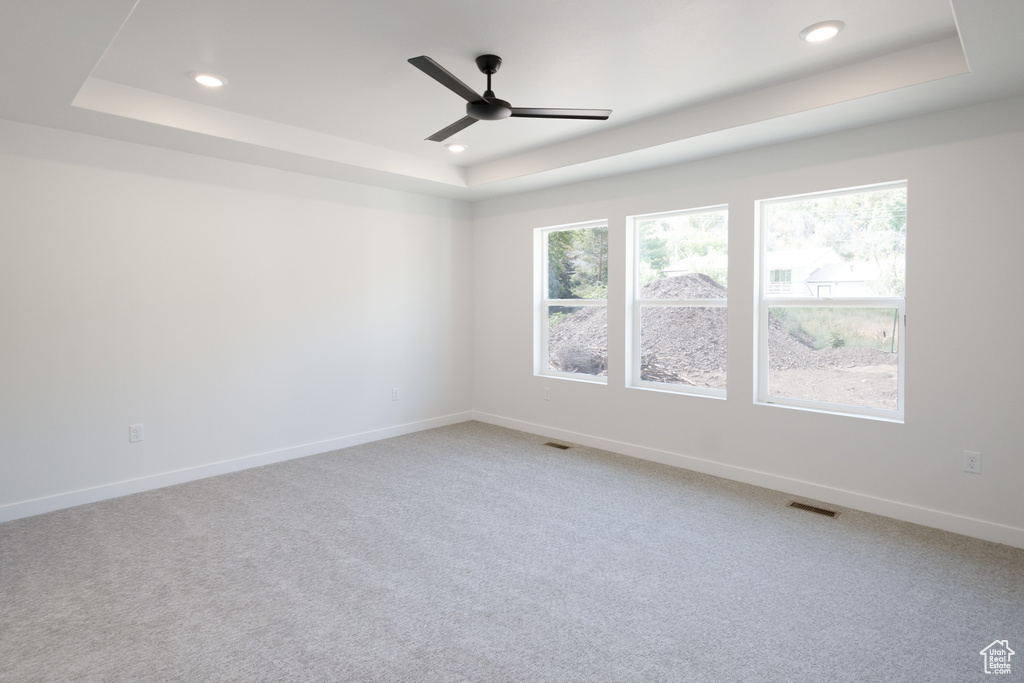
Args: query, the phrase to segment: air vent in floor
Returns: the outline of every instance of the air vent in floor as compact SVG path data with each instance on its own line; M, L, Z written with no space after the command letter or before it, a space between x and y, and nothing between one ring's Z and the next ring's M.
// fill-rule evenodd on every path
M548 442L543 445L563 450L566 450L571 448L570 446L562 444L552 442Z
M787 505L790 507L826 516L834 518L838 516L839 513L835 511L809 505L793 501Z

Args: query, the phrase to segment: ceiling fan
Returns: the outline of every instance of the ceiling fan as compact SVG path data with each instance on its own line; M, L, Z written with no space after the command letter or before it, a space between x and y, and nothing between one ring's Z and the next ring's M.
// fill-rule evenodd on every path
M604 120L609 118L612 110L602 109L568 109L512 107L509 102L497 98L491 89L491 75L498 71L502 62L501 58L495 55L481 55L476 58L476 63L481 72L487 75L487 88L482 96L464 83L428 56L413 57L407 61L466 100L466 116L425 139L441 142L471 125L479 120L498 120L510 117Z

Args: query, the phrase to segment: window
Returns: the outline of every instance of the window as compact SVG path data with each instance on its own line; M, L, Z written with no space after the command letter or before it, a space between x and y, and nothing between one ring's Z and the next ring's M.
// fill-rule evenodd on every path
M758 402L899 420L903 419L906 221L907 185L905 182L759 201L760 266L758 320L757 395Z
M607 322L608 234L607 223L601 222L551 228L538 229L534 235L538 255L537 280L538 301L536 374L571 377L607 382Z
M632 361L632 385L712 396L724 397L726 388L727 334L728 211L726 207L714 207L632 217L633 258Z
M769 272L769 293L787 293L790 291L792 279L792 269L774 269Z

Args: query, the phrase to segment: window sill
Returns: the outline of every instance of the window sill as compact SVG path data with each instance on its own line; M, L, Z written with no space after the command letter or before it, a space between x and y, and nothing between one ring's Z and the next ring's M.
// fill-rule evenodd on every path
M651 392L681 396L688 396L721 400L726 400L727 396L725 390L702 388L686 387L674 388L670 385L651 383L636 383L627 385L626 389L633 389Z
M596 376L567 373L547 372L535 372L535 377L539 377L547 379L556 379L584 383L588 384L607 385L607 376Z
M829 404L822 404L817 406L801 405L773 401L755 400L754 404L760 406L839 416L871 420L896 424L905 424L904 415L897 413L893 413L889 415L858 412L844 409L849 407L836 404L834 408Z

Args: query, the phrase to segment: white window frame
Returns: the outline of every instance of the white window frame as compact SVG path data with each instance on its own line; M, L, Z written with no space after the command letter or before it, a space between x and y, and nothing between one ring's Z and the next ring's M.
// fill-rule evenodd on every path
M755 364L755 403L858 417L864 417L903 423L905 412L906 297L817 297L797 298L785 296L773 296L767 266L767 229L764 218L766 207L772 204L788 202L805 198L822 198L908 187L908 181L898 181L819 192L807 193L756 201L756 225L758 252L756 271L757 290ZM768 336L770 307L873 308L897 310L898 340L897 369L897 410L891 410L778 396L769 393L769 381Z
M693 386L642 380L641 311L643 307L722 307L728 311L728 295L723 299L640 299L641 288L639 263L640 255L640 221L661 217L671 217L720 211L726 211L726 223L728 231L728 204L723 204L696 208L638 215L629 217L631 282L630 341L629 349L630 367L629 387L722 399L726 399L726 389Z
M548 278L548 234L559 231L598 228L609 228L609 220L594 220L579 223L539 228L534 229L535 275L534 286L535 314L534 375L539 376L559 378L607 385L607 376L567 372L551 369L549 361L549 341L548 310L550 306L591 307L608 307L607 299L549 299Z

